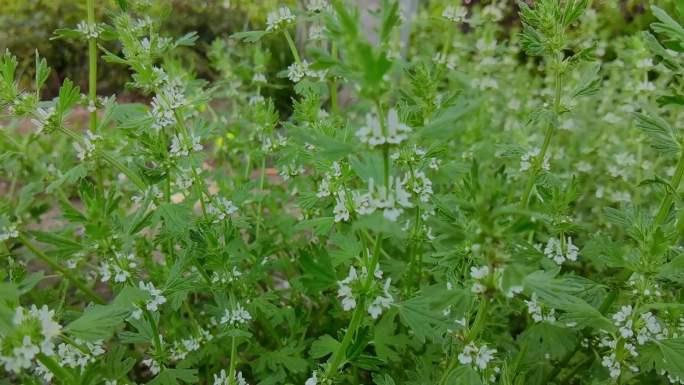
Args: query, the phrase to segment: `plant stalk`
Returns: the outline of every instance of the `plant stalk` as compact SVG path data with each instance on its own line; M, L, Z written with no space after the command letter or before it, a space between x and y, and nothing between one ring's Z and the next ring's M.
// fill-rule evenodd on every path
M528 178L522 198L520 203L522 208L526 208L528 204L531 192L535 184L537 177L545 159L554 132L556 127L555 126L559 117L561 110L562 80L562 73L560 67L561 62L560 55L558 53L555 73L555 79L554 86L555 92L553 110L556 120L549 123L546 130L542 147L539 154L535 159Z

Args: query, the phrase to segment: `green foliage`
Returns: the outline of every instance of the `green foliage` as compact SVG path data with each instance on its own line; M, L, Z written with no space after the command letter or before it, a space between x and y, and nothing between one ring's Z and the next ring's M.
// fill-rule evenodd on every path
M664 384L684 381L682 327L684 274L682 188L684 165L681 130L684 35L674 3L665 1L627 26L615 21L619 15L631 15L637 2L593 2L586 0L542 0L517 3L424 1L411 11L395 0L380 0L377 9L349 1L177 2L119 0L67 5L44 12L78 12L55 20L39 46L0 56L0 373L3 383L108 384L408 384L534 384ZM78 59L75 76L43 48L47 43ZM9 2L13 11L38 4Z

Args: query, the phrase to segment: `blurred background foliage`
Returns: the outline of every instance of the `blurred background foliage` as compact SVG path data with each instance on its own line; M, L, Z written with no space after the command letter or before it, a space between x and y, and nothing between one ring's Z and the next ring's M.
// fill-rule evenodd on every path
M50 40L55 29L75 26L85 15L85 0L0 0L0 50L8 49L24 62L20 66L26 78L31 78L35 50L46 58L53 71L45 95L54 95L63 78L68 77L81 84L86 84L87 66L85 42L80 41ZM217 50L244 50L250 47L232 45L224 40L232 33L252 29L262 29L268 12L281 4L302 8L305 0L141 0L150 3L150 17L161 21L167 36L180 36L191 31L196 31L199 37L197 45L182 52L182 63L194 70L199 76L215 80L222 75L211 64L211 57L218 57ZM672 12L676 9L679 15L684 15L684 0L595 0L593 6L597 10L600 36L606 40L646 29L653 17L647 11L649 4L655 4ZM100 68L100 78L98 85L100 92L108 94L121 91L127 81L128 73L124 66L105 65ZM287 47L278 41L266 40L261 48L270 55L267 71L275 72L286 67L291 59ZM459 1L468 6L486 5L496 0L399 0L407 3L412 2L438 16L445 5ZM518 21L516 0L498 0L498 3L507 3L507 13L501 22L513 33L517 32ZM115 8L115 0L96 0L99 20L107 20L107 11ZM376 2L373 0L350 0L363 7ZM280 93L276 99L287 99L289 94L275 88L274 94ZM115 52L117 47L107 47ZM535 0L524 0L531 4Z

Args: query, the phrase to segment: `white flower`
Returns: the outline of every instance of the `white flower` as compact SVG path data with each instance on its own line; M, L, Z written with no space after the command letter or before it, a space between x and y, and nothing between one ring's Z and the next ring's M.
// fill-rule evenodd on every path
M377 319L384 309L388 309L394 302L393 296L389 292L391 282L391 278L388 278L385 282L383 289L383 293L375 298L368 307L368 312L373 319ZM381 277L382 272L378 269L375 273L380 272Z
M335 222L345 221L349 220L350 214L346 206L345 202L346 200L343 191L338 191L338 195L336 201L334 209L334 213L335 217L334 218Z
M17 227L15 224L10 224L8 225L3 227L0 231L0 242L5 241L12 238L16 238L20 235L19 234Z
M157 375L161 370L160 364L154 359L152 358L148 358L144 360L143 359L142 364L148 367L152 375Z
M288 79L294 83L297 83L303 79L307 75L309 63L305 60L300 63L298 62L293 62L288 68Z
M536 322L541 322L545 321L549 323L556 323L555 309L550 309L545 315L541 305L537 301L537 297L536 293L533 293L530 300L526 300L524 301L528 308L528 312L532 318Z
M166 298L162 294L162 292L158 289L156 289L152 282L146 284L142 281L139 281L139 289L146 291L151 295L151 299L146 303L146 308L150 311L157 311L160 305L164 304L166 302Z
M544 249L544 255L553 260L556 264L561 265L567 261L577 261L578 257L579 248L572 243L572 237L566 237L565 248L565 252L564 252L562 243L558 238L553 237L548 240L546 245Z
M309 0L306 7L307 11L314 13L322 12L331 10L331 7L327 0Z
M85 21L80 21L77 25L76 30L87 38L90 39L97 39L103 31L104 29L100 26L96 24L90 24Z
M94 134L91 131L87 130L83 139L83 143L74 142L73 145L77 153L77 157L82 161L92 157L93 153L95 150L95 142L103 138L100 135Z
M276 31L287 27L294 23L296 19L289 8L284 6L280 6L278 10L270 12L267 16L267 31Z
M523 172L529 170L538 156L539 156L541 151L539 147L535 147L522 155L520 163L520 171ZM541 169L547 171L550 169L549 160L551 155L547 153L541 165Z
M27 369L33 366L36 356L41 353L47 356L54 356L54 344L52 340L61 333L61 325L53 320L54 312L45 305L39 308L32 304L29 309L21 307L16 307L12 321L14 328L10 328L7 336L4 332L0 334L0 348L2 352L0 356L0 362L7 372L19 374L23 369Z
M338 282L338 289L337 296L342 298L342 305L344 310L348 311L356 307L356 301L353 295L352 289L350 285L359 278L358 277L355 267L351 266L347 277L343 280Z
M411 130L408 126L400 122L397 110L393 108L388 110L386 126L387 134L383 132L382 124L378 118L370 113L366 115L366 125L362 127L357 131L356 136L359 137L360 141L371 146L376 146L386 144L398 144L407 139L408 134Z
M227 199L223 197L218 197L214 199L214 203L207 205L207 214L214 216L213 223L219 223L223 221L228 217L236 213L238 209L236 205L232 201Z
M468 365L475 364L474 368L477 370L484 371L487 367L490 361L492 361L497 350L488 348L486 344L478 347L474 342L469 342L463 349L461 353L459 353L458 358L459 362L464 365Z
M465 21L467 14L467 10L461 6L456 6L450 5L445 8L442 14L443 17L453 22L460 22Z
M308 34L310 39L314 41L321 40L325 39L325 31L324 27L320 24L317 23L313 23L309 28Z
M54 116L55 112L55 107L50 107L45 109L38 107L35 112L35 118L30 119L32 123L36 128L36 133L39 134L43 131L46 126L50 123L50 119Z
M316 371L313 371L311 376L306 380L304 385L317 385L318 383L317 375Z
M224 314L220 320L220 324L227 324L232 327L233 327L245 324L252 320L251 314L247 310L242 307L240 303L236 303L234 310L225 309Z
M488 266L484 265L480 267L471 266L470 270L470 274L473 279L480 280L488 276L490 271Z

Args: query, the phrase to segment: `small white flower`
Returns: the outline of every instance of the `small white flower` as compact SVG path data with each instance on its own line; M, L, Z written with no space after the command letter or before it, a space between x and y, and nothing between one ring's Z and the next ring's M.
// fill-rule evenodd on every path
M334 218L335 222L345 221L349 221L350 214L346 206L345 202L346 200L343 191L338 191L336 202L334 209Z
M445 8L442 14L443 17L453 22L461 22L466 21L467 11L464 7L460 6L456 6L450 5Z
M370 113L366 115L366 125L360 128L356 134L360 141L371 146L376 146L386 144L398 144L407 139L408 133L412 131L408 126L400 122L397 110L392 108L388 111L386 124L387 135L383 131L382 125L378 118Z
M162 294L162 292L158 289L156 289L152 282L146 284L142 281L139 281L139 289L146 291L151 295L151 299L146 303L146 308L150 311L157 311L160 305L164 304L166 302L166 298Z
M36 128L36 133L39 134L43 131L46 126L50 123L50 119L54 116L55 112L55 107L50 107L45 109L38 107L35 112L35 118L30 119L32 123Z
M267 16L267 31L275 31L286 28L293 24L296 20L295 16L294 16L289 8L284 6L281 6L275 11L270 12Z
M244 309L240 303L237 303L234 309L225 309L224 314L220 320L220 324L227 324L232 327L243 325L247 323L252 320L251 314L245 309Z
M316 385L318 384L317 373L318 372L314 371L311 376L306 380L304 385Z

